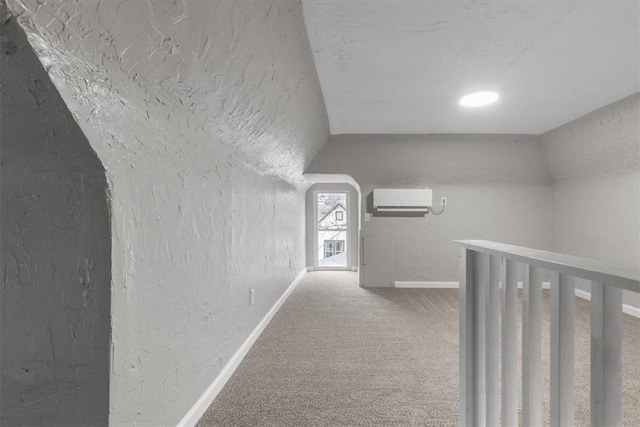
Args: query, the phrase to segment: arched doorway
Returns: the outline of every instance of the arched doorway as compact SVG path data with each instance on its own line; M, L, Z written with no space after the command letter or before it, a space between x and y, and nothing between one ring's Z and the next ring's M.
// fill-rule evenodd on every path
M306 233L307 265L309 270L340 270L359 271L360 259L360 217L361 195L359 186L351 177L344 175L305 175L309 182L309 186L306 193Z

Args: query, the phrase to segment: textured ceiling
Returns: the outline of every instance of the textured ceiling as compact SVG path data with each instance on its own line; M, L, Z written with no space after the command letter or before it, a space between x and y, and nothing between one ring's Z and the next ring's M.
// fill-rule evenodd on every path
M332 134L357 133L523 133L540 134L596 109L640 90L640 33L640 1L596 2L541 2L537 1L515 2L389 0L303 0L305 20L328 111ZM470 110L457 106L459 96L478 89L496 89L502 96L497 104L481 109Z

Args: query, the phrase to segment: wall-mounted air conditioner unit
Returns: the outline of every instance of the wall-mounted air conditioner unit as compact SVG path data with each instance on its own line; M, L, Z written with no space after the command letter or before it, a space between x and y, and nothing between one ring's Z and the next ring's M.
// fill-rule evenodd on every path
M373 205L376 210L382 212L426 212L432 205L432 190L427 188L422 188L418 189L374 189L373 194Z

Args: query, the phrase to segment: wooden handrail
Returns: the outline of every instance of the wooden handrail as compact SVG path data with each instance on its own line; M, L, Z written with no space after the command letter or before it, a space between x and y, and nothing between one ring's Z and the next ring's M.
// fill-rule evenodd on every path
M478 252L489 254L531 265L548 270L601 283L638 293L640 293L640 266L628 267L617 265L606 261L563 254L482 240L459 240L454 242L455 245Z

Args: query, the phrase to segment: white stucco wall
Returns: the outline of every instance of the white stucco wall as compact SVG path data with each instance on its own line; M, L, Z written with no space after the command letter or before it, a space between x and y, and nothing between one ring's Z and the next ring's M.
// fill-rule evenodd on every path
M553 188L554 223L554 244L557 251L582 256L597 258L637 267L640 263L640 92L591 113L542 135L540 139L549 169L554 179ZM640 295L625 294L625 303L640 306ZM589 290L589 284L577 283L582 289Z
M109 422L114 425L175 425L206 389L242 342L304 266L304 193L300 184L302 171L328 137L328 124L298 0L242 2L227 0L212 2L189 0L174 2L49 1L44 6L30 1L9 0L45 67L106 169L111 191L112 262L112 333ZM256 304L249 307L249 288L256 288Z
M0 270L0 426L54 425L59 426L106 426L108 421L111 271L111 247L109 191L103 166L70 113L14 18L8 16L0 0L0 29L2 48L0 52Z
M458 281L456 250L451 241L457 239L484 239L549 250L553 249L551 182L537 138L529 135L340 135L331 137L308 168L307 173L338 173L351 175L362 189L362 214L372 212L371 193L374 188L397 188L428 187L433 189L435 208L439 207L441 197L447 197L448 203L445 213L439 216L405 217L373 216L369 222L363 220L361 234L365 239L365 253L368 237L374 237L387 245L384 258L371 260L377 264L386 263L384 282L389 286L395 281Z

